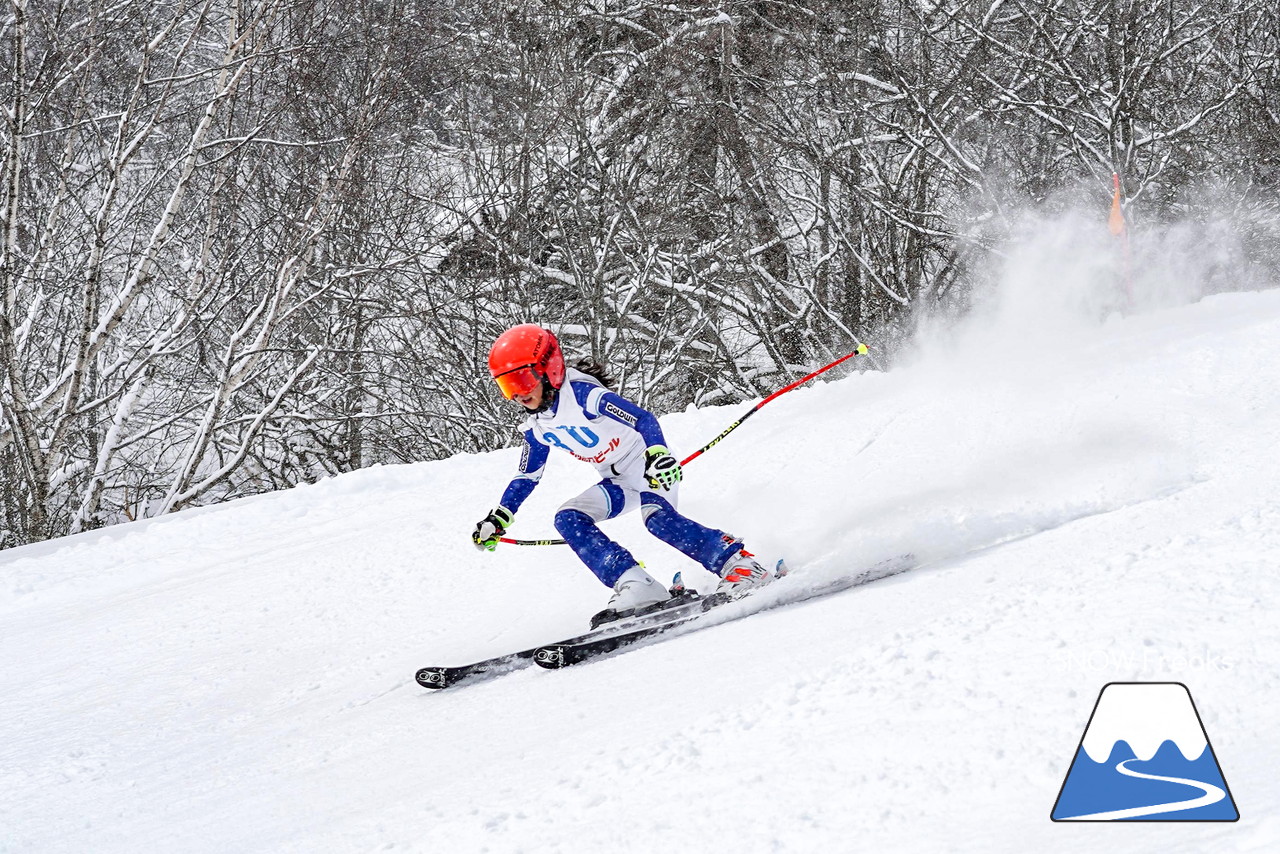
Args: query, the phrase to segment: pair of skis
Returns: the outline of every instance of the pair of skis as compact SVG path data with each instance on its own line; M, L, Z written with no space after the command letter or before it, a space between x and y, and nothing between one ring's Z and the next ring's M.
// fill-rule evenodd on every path
M729 600L720 594L705 597L684 588L677 576L670 599L659 606L603 624L585 634L464 665L449 667L424 667L417 671L415 679L423 687L437 689L496 676L535 664L550 669L556 669L597 656L663 632Z
M684 587L677 575L672 598L657 608L621 618L582 635L468 664L451 667L423 667L416 672L415 680L425 688L440 689L490 678L533 665L549 669L557 669L587 661L664 635L681 634L766 610L829 595L903 572L917 565L914 555L902 555L881 562L861 572L806 586L801 579L788 574L782 561L778 562L777 580L737 598L720 592L704 597Z

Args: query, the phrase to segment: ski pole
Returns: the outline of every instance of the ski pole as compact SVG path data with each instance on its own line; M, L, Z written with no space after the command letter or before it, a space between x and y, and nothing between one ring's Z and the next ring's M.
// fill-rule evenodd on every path
M773 400L856 356L868 354L868 349L865 344L859 344L852 352L801 378L767 396L731 424L715 438L683 460L681 466L685 466L717 444L746 421L750 417ZM527 546L556 545L566 544L563 539L549 539L531 540L502 537L499 542L515 545Z
M865 344L859 344L855 350L847 355L813 372L766 397L759 403L749 410L711 441L681 462L683 467L718 443L769 402L827 371L858 355L865 355L868 351Z

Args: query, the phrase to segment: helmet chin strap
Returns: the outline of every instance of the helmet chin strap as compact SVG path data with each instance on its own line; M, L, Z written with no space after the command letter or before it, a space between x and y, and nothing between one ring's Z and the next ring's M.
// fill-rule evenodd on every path
M549 409L555 402L558 392L550 383L550 382L544 375L541 379L542 385L542 400L540 404L537 408L530 410L530 414L539 414Z

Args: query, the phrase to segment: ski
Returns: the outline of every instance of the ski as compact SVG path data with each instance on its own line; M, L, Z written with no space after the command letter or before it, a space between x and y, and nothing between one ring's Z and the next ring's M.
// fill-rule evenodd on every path
M441 689L454 686L463 682L479 681L480 677L495 677L531 665L537 648L532 648L460 666L431 666L420 668L415 675L415 681L424 688Z
M619 619L604 623L586 633L554 643L512 652L475 662L454 666L429 666L418 669L415 674L415 681L424 688L443 689L461 684L482 681L533 665L539 650L559 644L575 644L593 640L600 641L615 635L626 635L633 631L668 623L695 613L701 613L703 599L695 591L687 590L678 580L672 590L672 598L657 606L622 615Z
M558 642L534 649L533 662L546 669L558 669L601 656L638 642L664 633L695 620L707 611L730 600L720 594L703 599L697 612L685 614L662 623L633 629L599 638L589 637Z
M558 669L587 661L668 634L682 634L768 610L830 595L904 572L916 566L918 562L914 555L906 554L883 561L862 572L809 586L801 586L799 579L786 575L784 566L779 561L779 578L767 585L738 597L716 594L698 599L696 606L649 625L630 628L601 637L587 636L547 645L533 650L533 662L546 669Z
M534 665L549 669L557 669L590 660L669 633L679 634L740 618L755 613L829 595L903 572L916 566L918 562L914 555L907 554L883 561L862 572L805 587L801 579L790 575L782 561L778 561L777 580L739 597L716 594L702 596L684 587L678 576L672 590L673 598L658 606L624 616L578 636L462 665L422 667L415 673L415 681L424 688L441 689L483 681Z

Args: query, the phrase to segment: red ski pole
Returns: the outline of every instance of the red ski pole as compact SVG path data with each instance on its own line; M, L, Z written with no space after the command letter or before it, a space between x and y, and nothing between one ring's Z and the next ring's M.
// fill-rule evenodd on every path
M752 415L773 400L827 371L858 355L865 355L868 351L865 344L859 344L854 351L769 395L749 410L711 441L682 461L681 466L686 465L718 443L744 422Z
M852 352L774 392L763 399L730 425L716 437L682 461L681 466L686 465L717 444L742 424L751 416L773 400L856 356L868 354L868 349L865 344L859 344ZM528 546L555 545L565 544L564 539L552 539L530 540L501 537L499 542L515 545Z

